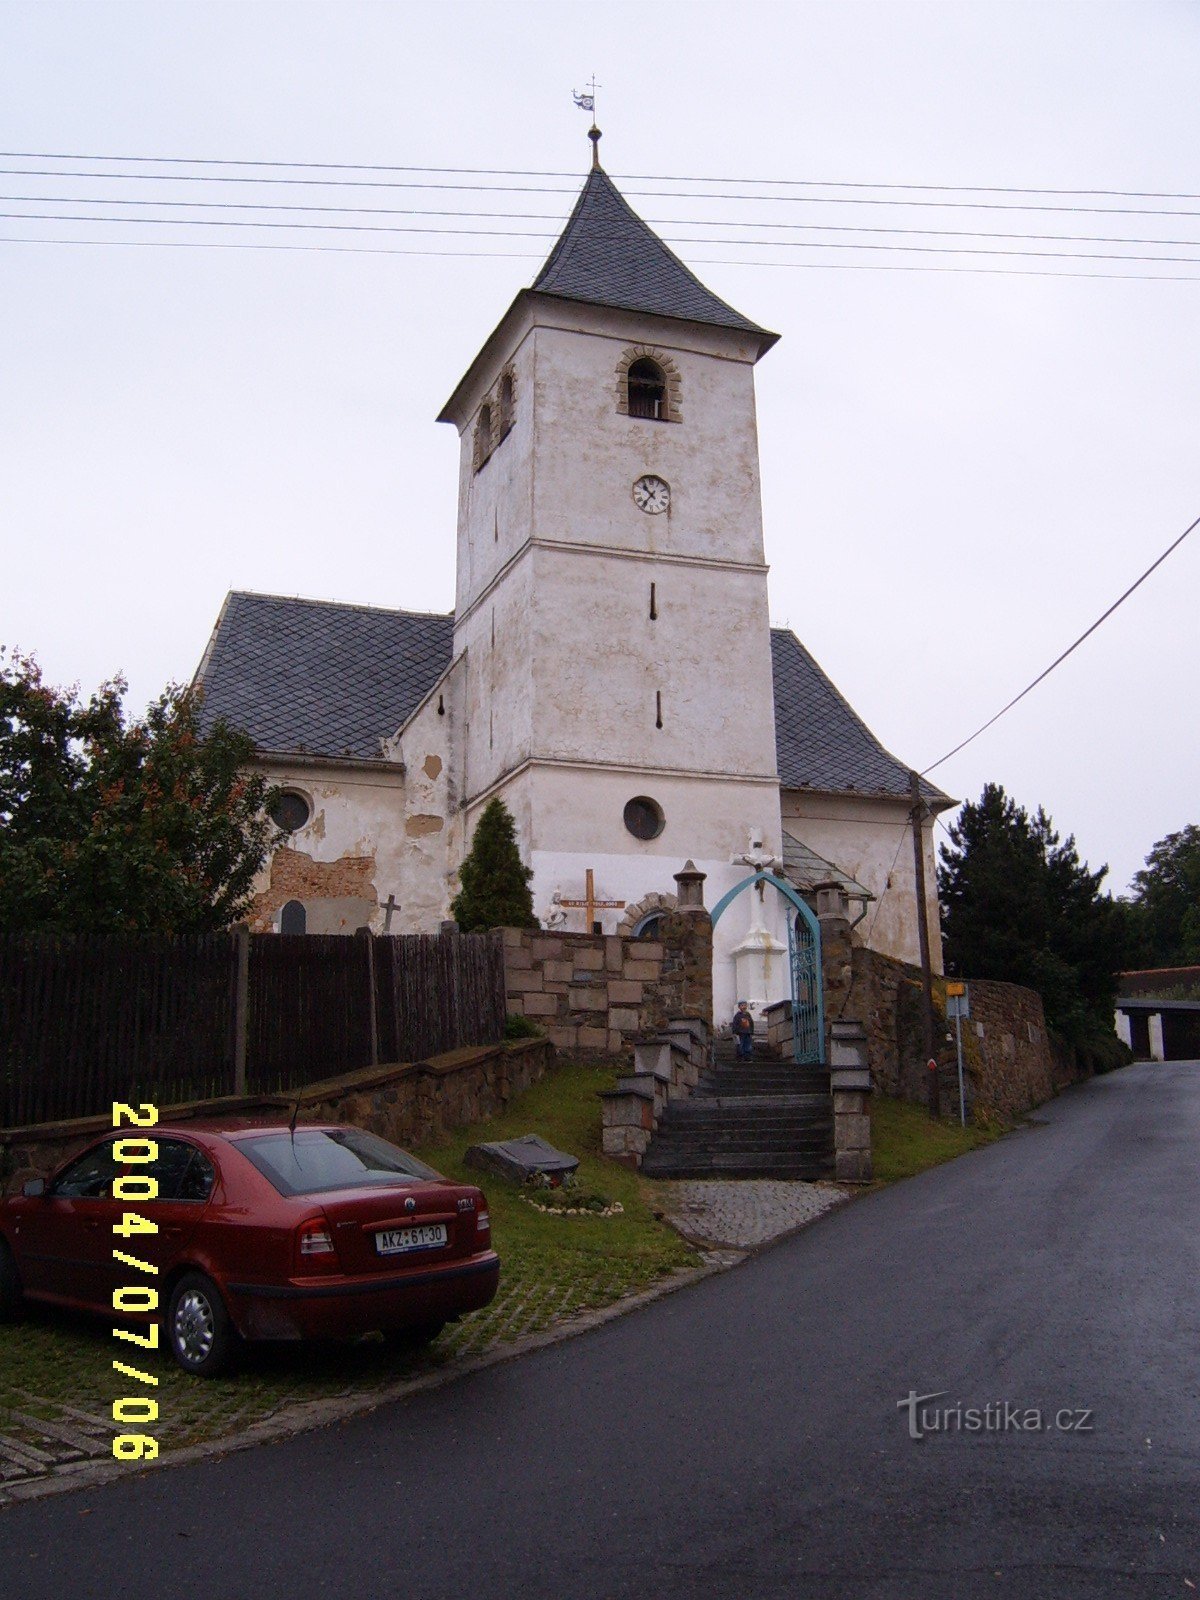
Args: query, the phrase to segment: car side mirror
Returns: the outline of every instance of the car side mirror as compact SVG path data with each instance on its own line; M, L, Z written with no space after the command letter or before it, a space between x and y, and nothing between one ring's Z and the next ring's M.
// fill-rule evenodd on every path
M25 1181L22 1190L23 1197L32 1198L43 1196L46 1190L46 1183L44 1179L39 1177Z

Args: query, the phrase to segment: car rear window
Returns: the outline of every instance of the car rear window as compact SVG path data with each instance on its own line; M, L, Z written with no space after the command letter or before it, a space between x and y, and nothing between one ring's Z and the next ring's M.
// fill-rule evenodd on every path
M395 1185L438 1178L438 1174L408 1153L359 1128L329 1130L298 1129L295 1133L273 1133L237 1140L237 1147L283 1196L306 1195L344 1188Z

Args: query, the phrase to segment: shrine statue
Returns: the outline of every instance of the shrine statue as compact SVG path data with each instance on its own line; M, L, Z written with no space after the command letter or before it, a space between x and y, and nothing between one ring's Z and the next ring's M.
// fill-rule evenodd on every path
M561 891L557 889L552 893L549 905L543 918L543 924L548 929L558 929L567 921L568 912L561 902Z

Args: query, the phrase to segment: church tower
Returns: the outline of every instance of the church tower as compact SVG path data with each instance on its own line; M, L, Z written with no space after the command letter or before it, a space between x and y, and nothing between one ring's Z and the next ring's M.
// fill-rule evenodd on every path
M636 214L596 163L567 224L533 286L520 292L460 382L440 417L459 428L461 443L454 654L465 668L461 769L468 836L485 802L499 794L516 818L523 853L534 869L534 907L543 917L553 894L581 899L586 869L593 869L597 897L634 908L674 889L672 876L690 856L708 875L707 904L747 874L734 860L755 836L768 855L782 853L766 567L764 559L753 371L777 338L712 295ZM631 919L618 908L596 913L606 932ZM565 926L583 930L584 914L575 910Z

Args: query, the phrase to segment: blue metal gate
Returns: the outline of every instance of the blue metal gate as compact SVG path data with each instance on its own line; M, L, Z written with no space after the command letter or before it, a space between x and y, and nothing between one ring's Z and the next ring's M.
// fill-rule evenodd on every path
M816 916L791 885L767 871L759 871L739 883L719 900L712 913L714 926L728 905L744 891L765 881L777 889L791 905L796 915L788 917L788 941L793 1029L793 1057L797 1064L821 1063L824 1057L824 1011L820 928Z
M819 1063L823 1056L823 1015L819 931L815 934L798 914L788 921L789 951L792 997L793 1053L796 1063Z

